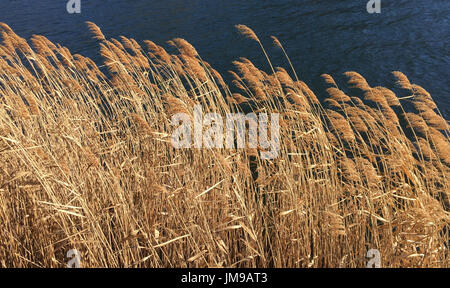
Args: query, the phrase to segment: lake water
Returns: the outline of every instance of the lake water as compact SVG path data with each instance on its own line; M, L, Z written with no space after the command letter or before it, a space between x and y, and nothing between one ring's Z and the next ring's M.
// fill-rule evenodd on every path
M80 53L100 62L97 43L91 39L84 22L90 20L100 26L107 37L117 37L122 35L140 40L149 39L161 44L175 37L185 38L196 47L202 57L223 73L232 68L231 62L239 57L247 57L260 67L268 70L263 55L254 42L244 39L234 29L234 24L246 24L254 30L266 46L275 65L289 67L278 50L271 47L270 35L276 35L285 47L301 79L305 81L313 88L317 88L320 73L329 73L339 81L343 81L342 73L351 70L361 73L372 86L387 85L390 71L399 70L405 73L411 81L420 85L430 92L447 118L450 114L450 0L381 0L382 7L381 14L369 14L366 10L367 0L278 0L274 1L252 0L239 1L235 0L105 0L101 1L81 0L81 14L68 14L66 10L66 0L0 0L0 21L9 24L20 36L28 38L34 34L41 34L67 47L74 53Z

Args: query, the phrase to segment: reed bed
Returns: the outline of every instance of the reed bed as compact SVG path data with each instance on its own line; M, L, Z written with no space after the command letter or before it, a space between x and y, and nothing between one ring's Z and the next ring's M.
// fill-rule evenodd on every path
M138 42L130 38L108 39L93 22L88 27L98 45L104 63L99 67L91 60L36 34L28 41L18 36L5 24L1 23L0 76L0 267L66 267L68 250L77 249L82 255L82 267L366 267L368 249L379 249L382 267L449 267L449 191L450 147L447 122L441 115L429 93L400 72L393 72L391 87L373 87L357 72L348 72L335 79L330 75L323 75L323 90L314 92L299 79L291 63L288 70L273 65L260 39L249 27L238 25L238 29L257 50L261 48L271 67L270 73L259 70L249 59L241 58L234 62L233 83L229 86L218 72L199 56L195 48L182 38L168 42L175 54L150 41ZM218 113L259 111L281 113L281 145L279 157L271 161L260 158L261 149L174 149L170 142L172 114L182 112L192 115L195 104L201 104L204 111ZM273 36L274 44L288 57L280 41Z

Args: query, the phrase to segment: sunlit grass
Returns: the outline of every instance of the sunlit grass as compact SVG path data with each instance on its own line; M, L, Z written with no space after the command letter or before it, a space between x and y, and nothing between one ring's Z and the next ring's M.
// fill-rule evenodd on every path
M380 250L383 267L449 267L449 171L450 159L447 120L443 119L430 95L421 87L412 83L400 72L392 73L397 85L392 90L382 87L372 87L356 72L346 72L347 82L339 85L330 75L322 75L325 99L321 102L307 85L282 68L273 67L270 74L259 69L244 57L236 61L231 90L220 74L199 57L195 48L183 39L175 39L169 43L179 50L177 55L169 54L163 47L146 40L143 48L133 38L107 39L95 24L88 23L90 29L98 43L105 66L99 67L91 60L52 43L43 36L32 36L32 48L5 24L0 25L3 40L0 53L0 267L63 267L67 261L66 254L71 248L81 251L83 267L365 267L366 253L371 248ZM192 115L195 104L201 104L204 111L218 113L260 111L281 113L281 147L279 157L270 161L260 159L260 149L174 149L169 140L174 127L169 120L174 113L182 112ZM237 26L244 34L264 47L254 32L246 26ZM279 40L274 37L276 46L284 49Z

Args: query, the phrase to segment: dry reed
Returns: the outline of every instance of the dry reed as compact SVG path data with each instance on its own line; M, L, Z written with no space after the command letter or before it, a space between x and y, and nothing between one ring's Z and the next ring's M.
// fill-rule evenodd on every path
M400 72L394 72L398 85L412 93L415 111L408 111L392 90L382 87L372 88L362 76L354 71L346 73L350 80L341 87L331 75L323 75L327 98L321 102L305 82L291 78L282 67L269 74L257 68L247 58L236 61L237 72L231 72L239 93L232 92L218 72L200 58L195 48L182 38L173 40L181 55L171 55L162 47L148 40L144 49L134 39L107 40L95 23L88 22L88 27L99 44L106 69L100 68L91 60L52 43L42 36L32 36L33 49L4 23L0 24L3 41L0 50L0 267L64 267L68 249L81 251L83 267L365 267L367 249L380 250L383 267L449 267L449 178L450 166L448 124L437 111L431 96L420 86L413 84ZM174 149L170 142L172 113L183 112L192 115L193 104L201 104L204 110L220 113L251 111L279 112L282 116L280 156L270 161L260 159L261 149ZM262 45L256 34L247 26L237 25L239 32ZM272 38L277 46L284 50L278 38Z

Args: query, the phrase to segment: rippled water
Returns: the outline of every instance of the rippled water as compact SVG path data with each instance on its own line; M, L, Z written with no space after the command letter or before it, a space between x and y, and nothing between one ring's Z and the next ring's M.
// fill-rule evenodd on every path
M195 46L203 58L223 73L232 68L231 61L239 57L247 57L259 66L268 69L262 54L254 42L243 39L232 27L236 24L245 24L253 28L263 41L270 47L269 35L275 35L283 42L300 77L313 87L317 86L319 74L328 73L340 81L342 72L354 70L365 76L371 85L386 85L390 71L399 70L405 73L412 82L421 85L431 93L448 120L450 113L450 28L450 0L382 0L382 14L370 14L366 12L366 0L278 0L274 1L252 0L241 1L233 0L105 0L101 1L81 0L82 13L70 15L66 11L66 0L41 0L37 1L21 0L0 0L0 21L8 23L19 35L27 38L34 34L41 34L68 47L73 53L80 53L99 61L96 43L90 39L84 21L89 20L99 25L107 37L127 36L139 40L150 39L161 44L175 37L185 38ZM269 48L269 52L275 65L288 67L286 62L277 49Z

